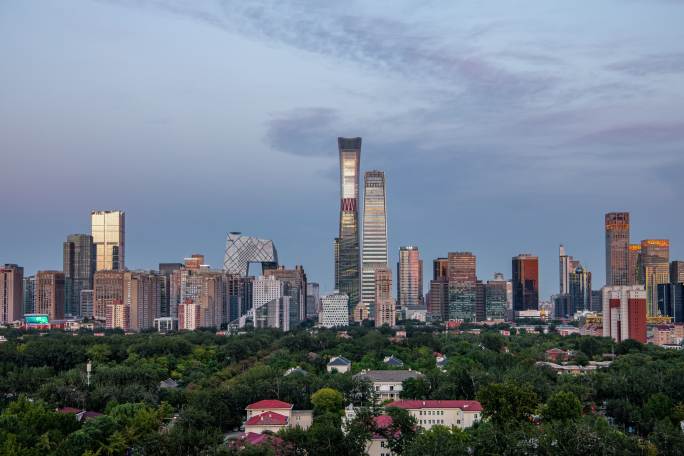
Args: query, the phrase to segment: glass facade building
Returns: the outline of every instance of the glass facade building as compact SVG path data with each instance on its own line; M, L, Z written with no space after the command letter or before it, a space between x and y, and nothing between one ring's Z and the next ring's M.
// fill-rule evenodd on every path
M375 315L375 271L380 268L386 268L388 263L387 215L386 210L386 188L384 171L369 171L365 173L364 185L364 200L363 223L361 295L361 301L368 310L371 316Z
M91 234L95 249L96 271L107 270L112 270L121 271L125 270L125 212L121 211L93 211L91 214Z
M539 305L538 257L527 254L522 254L512 258L512 275L513 297L513 311L538 310Z
M397 278L398 276L397 290L398 299L397 306L401 309L415 308L423 305L423 270L418 247L414 246L402 246L399 252L399 260L397 264Z
M629 284L629 251L630 229L630 217L628 212L613 212L605 214L605 238L606 260L606 282L607 286L621 286Z
M450 252L448 255L448 303L447 318L450 320L475 321L477 317L478 288L476 272L476 257L470 252ZM482 304L482 291L480 288L480 300Z
M63 245L63 271L65 275L65 314L71 316L81 315L80 302L81 291L92 289L93 285L93 280L96 264L96 253L92 235L82 234L73 234L68 236Z
M360 137L352 138L343 138L339 137L338 142L340 165L340 188L341 192L340 209L339 234L336 249L336 265L337 277L336 288L340 293L345 294L349 297L348 304L350 311L357 305L360 299L360 242L358 201L359 203L359 178L361 145L362 141Z
M649 239L641 241L641 283L646 287L648 316L658 316L658 297L657 286L660 284L666 284L670 282L669 241L664 239Z
M243 235L239 232L230 232L227 238L224 262L224 271L228 273L246 277L249 275L249 263L260 263L262 267L262 273L267 270L276 268L278 265L278 258L276 249L273 241Z

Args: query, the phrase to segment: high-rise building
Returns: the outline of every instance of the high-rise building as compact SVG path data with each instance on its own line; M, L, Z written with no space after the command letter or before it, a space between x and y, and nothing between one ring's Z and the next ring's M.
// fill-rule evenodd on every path
M522 254L512 258L513 311L538 310L539 305L538 257L527 254Z
M227 322L233 325L237 323L239 327L239 319L248 313L252 305L252 293L253 277L243 277L233 274L224 274L224 298L226 302L225 306L226 308L225 312L227 316Z
M661 284L657 285L658 301L658 306L659 314L663 316L667 316L672 318L672 322L678 324L684 323L684 283L680 282L678 283Z
M362 247L362 268L361 301L368 309L371 315L374 315L375 293L375 269L387 267L388 259L387 221L386 210L386 188L384 171L369 171L365 173L364 184L363 238Z
M398 298L397 306L403 310L419 307L423 305L423 293L422 280L423 270L418 247L414 246L402 246L399 252L399 260L397 264L397 294Z
M80 297L80 315L85 318L93 318L94 306L93 308L94 300L94 290L81 290Z
M35 276L29 276L23 278L23 314L29 314L34 313L35 295Z
M647 324L646 315L646 292L643 285L634 285L630 286L607 286L602 289L603 303L603 337L610 337L619 342L629 338L646 344L646 328Z
M680 283L684 283L684 261L676 260L671 262L670 267L670 282L674 284Z
M331 294L325 295L321 297L321 310L319 314L319 325L326 328L340 327L349 326L348 297L336 291Z
M173 272L182 268L184 264L180 263L159 263L160 281L160 317L171 317L171 289L170 291L171 276Z
M569 276L571 268L570 262L572 261L572 257L568 256L566 253L564 245L561 244L559 248L559 269L560 283L559 292L562 294L569 293Z
M375 296L374 300L375 304L375 326L379 327L386 324L391 327L396 324L396 306L392 294L392 272L389 267L375 269Z
M92 238L95 248L96 271L107 270L121 271L125 270L125 212L116 210L117 211L91 211L91 232Z
M290 297L289 310L289 327L293 328L306 318L306 301L307 279L303 266L298 265L293 269L285 269L282 265L275 269L265 271L264 276L267 277L273 276L284 284L284 295Z
M319 314L321 305L320 298L320 287L318 283L312 282L307 282L306 313L307 319L315 318Z
M105 316L105 327L109 329L121 329L128 332L130 328L130 307L126 305L120 300L115 300L106 305Z
M355 308L360 299L360 246L358 205L359 197L359 178L361 143L361 138L345 138L339 137L338 142L340 165L340 185L341 193L339 230L336 267L338 272L336 287L340 293L345 294L349 297L348 305L350 311Z
M94 273L93 288L93 318L97 320L106 321L107 313L107 309L109 305L119 304L123 305L124 299L124 271L99 270Z
M278 265L278 255L273 241L243 235L239 232L230 232L227 237L224 261L224 271L228 273L245 277L249 276L249 265L252 263L260 263L262 268L262 273L269 269L275 269Z
M658 311L657 300L658 302L657 287L660 284L665 284L670 282L669 245L669 241L662 239L649 239L641 241L641 283L645 285L647 297L647 312L649 316L658 316Z
M153 328L155 318L159 318L160 308L160 302L161 283L164 278L160 274L142 271L124 272L124 296L123 305L129 309L125 312L128 318L126 329L137 331Z
M433 261L433 278L430 282L430 289L428 295L428 300L427 304L430 317L435 320L442 320L447 319L448 297L448 258L438 258Z
M340 241L337 236L333 241L334 266L334 281L335 287L339 286L340 275L340 271L339 254Z
M296 305L292 303L292 298L286 294L286 284L282 281L277 279L272 275L267 277L261 276L255 279L253 283L253 304L254 328L276 328L285 331L289 331L292 313L290 308Z
M640 271L641 265L641 244L628 244L628 285L634 285L643 284L641 281L641 275Z
M587 311L591 310L592 296L592 285L591 272L579 265L576 269L569 274L570 313L569 317L580 311Z
M200 305L190 300L188 300L178 305L178 324L180 330L194 330L201 327Z
M24 283L23 272L23 268L15 264L5 264L0 267L0 324L7 324L21 319L23 315L23 302L24 296L23 287Z
M447 319L452 320L475 321L477 317L478 288L476 270L476 257L470 252L449 252L448 257L448 302ZM483 298L482 290L479 291L480 303L483 304L482 296Z
M629 259L630 217L628 212L613 212L605 214L605 238L606 260L606 284L609 286L615 286L628 285L629 281L628 263Z
M227 321L224 315L225 305L225 286L224 279L227 275L221 271L211 270L208 265L204 264L204 256L199 254L193 254L190 258L186 258L183 268L173 271L170 277L170 287L171 295L170 299L172 312L178 314L180 328L182 319L178 313L180 304L185 305L186 319L191 315L195 316L195 311L199 312L199 317L193 320L200 327L219 327ZM193 304L199 307L188 306ZM182 329L190 329L186 327Z
M40 271L36 273L34 304L34 313L41 314L47 314L50 320L58 320L64 318L65 277L63 272L59 271Z
M502 273L494 274L494 278L490 280L484 285L485 311L485 320L504 320L506 316L507 290L507 282L504 278Z
M80 315L80 296L82 290L92 289L93 285L93 278L95 270L96 256L92 235L82 234L73 234L68 236L63 245L63 271L65 275L65 314L72 316Z

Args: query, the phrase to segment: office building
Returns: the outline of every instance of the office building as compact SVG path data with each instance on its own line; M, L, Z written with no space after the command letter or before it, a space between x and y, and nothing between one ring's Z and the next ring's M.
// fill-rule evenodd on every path
M629 284L629 274L628 270L629 256L630 226L630 217L628 212L612 212L605 214L605 238L606 260L606 282L607 286L621 286Z
M643 284L641 275L640 271L641 265L641 244L628 244L628 285L634 285Z
M658 307L659 315L672 318L672 322L678 324L684 323L684 283L680 282L681 283L657 284L658 302Z
M647 295L647 311L649 316L658 316L657 295L657 285L670 283L669 245L669 241L664 239L649 239L641 241L641 283L645 286Z
M63 270L65 277L65 314L71 316L79 316L81 311L80 302L80 296L82 290L92 289L96 262L95 246L91 235L83 234L73 234L68 236L63 245Z
M91 211L91 231L92 239L95 249L95 253L96 271L110 270L121 271L125 270L125 212L116 210L118 211Z
M55 320L64 319L65 276L63 272L59 271L40 271L36 273L34 297L34 312L37 314L47 314L50 320Z
M243 235L239 232L230 232L227 237L224 261L224 271L230 274L237 275L241 277L245 277L249 276L249 265L252 263L260 263L262 270L262 274L267 270L276 268L278 265L278 255L273 241Z
M243 277L233 274L224 274L224 295L226 310L227 322L232 325L239 324L239 319L248 313L252 306L252 293L253 277Z
M607 286L603 288L602 293L603 337L610 337L619 342L630 339L645 343L647 338L646 331L647 322L646 317L646 292L643 285L632 285L630 286Z
M374 318L376 327L387 325L391 327L396 324L396 307L394 299L392 297L392 272L389 267L376 268L374 281L375 285L375 296L374 300L375 304L375 314Z
M447 318L448 296L448 258L438 258L433 261L433 276L429 286L429 290L427 296L427 309L430 319L435 320L444 320Z
M321 303L320 302L320 287L318 283L312 282L307 282L306 313L307 319L316 318L320 310Z
M94 275L93 292L93 318L102 321L106 321L107 307L114 304L123 304L124 300L124 271L97 270Z
M5 264L0 267L0 324L9 324L19 320L23 317L23 303L24 299L23 284L24 286L23 268L15 264Z
M159 263L160 283L160 317L166 317L171 315L171 276L173 272L182 268L183 267L183 263Z
M684 261L676 260L671 262L670 267L670 282L674 284L680 283L684 283Z
M513 310L517 312L529 310L538 310L539 304L538 257L527 254L522 254L512 258L512 276L513 298Z
M399 260L397 264L397 306L403 310L419 307L423 305L423 289L422 284L423 266L418 247L414 246L402 246L399 252Z
M348 297L336 291L331 294L325 295L321 297L321 310L319 314L319 325L326 328L341 327L348 326L349 324Z
M23 314L30 314L34 313L35 295L35 276L29 276L23 278Z
M489 320L504 320L506 316L507 294L507 287L508 283L504 278L502 273L495 274L493 279L487 281L487 282L484 286L484 296L485 306L484 319Z
M371 314L375 315L375 271L379 268L386 268L388 264L388 247L385 174L381 171L369 171L365 173L364 184L363 236L362 249L362 264L361 301Z
M359 203L359 178L361 143L361 138L343 138L339 137L338 142L340 165L340 190L341 195L340 206L339 234L337 244L336 268L338 272L335 287L340 293L345 294L349 297L348 305L350 312L355 308L360 299L360 247L358 201Z
M184 268L173 271L171 275L171 295L172 311L179 308L183 303L186 323L190 317L197 327L212 327L217 328L226 322L224 318L225 301L224 296L225 289L224 280L225 274L220 271L211 270L208 265L204 264L204 255L194 254L189 258L184 259ZM180 329L188 329L184 324L179 313L178 316ZM178 302L178 306L173 305Z
M559 271L560 281L559 292L560 294L569 293L569 276L571 268L570 262L572 261L572 257L568 256L566 253L564 245L561 244L559 248Z
M591 273L579 264L578 267L569 274L569 282L570 310L568 317L572 317L576 312L585 311L590 311L592 307L592 284Z
M302 266L298 265L293 269L285 269L282 265L275 269L271 269L264 272L264 277L274 277L284 285L283 295L291 298L289 304L289 327L293 328L306 318L306 301L307 279L306 275Z
M448 257L448 303L447 318L450 320L457 320L469 322L476 321L477 317L476 313L477 309L478 293L477 277L476 272L476 257L470 252L449 252ZM482 307L482 290L479 291L480 302Z
M94 306L94 290L81 290L80 295L80 303L79 301L80 309L80 315L85 318L93 318Z
M154 320L160 316L161 298L161 283L164 277L153 272L136 271L124 273L124 298L123 303L128 309L127 313L129 318L127 329L137 331L149 329L153 328Z

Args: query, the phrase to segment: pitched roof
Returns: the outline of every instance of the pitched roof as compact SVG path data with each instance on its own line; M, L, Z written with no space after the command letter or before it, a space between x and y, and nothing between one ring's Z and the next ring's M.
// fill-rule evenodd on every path
M331 359L328 364L330 366L343 366L350 365L351 361L341 356L338 356Z
M403 361L402 361L393 355L384 358L384 363L389 365L398 366L403 366Z
M423 376L420 372L408 370L371 370L369 371L364 371L355 375L354 378L366 379L366 378L374 382L402 382L408 379L414 379Z
M70 407L65 407L55 410L59 413L66 414L77 414L81 412L82 410L76 408Z
M292 409L294 405L278 400L260 400L260 401L250 404L245 409L252 410L283 409Z
M265 412L258 415L253 416L247 420L246 425L278 425L283 426L287 425L288 417L275 412Z
M465 411L474 412L478 412L482 411L482 406L478 401L468 400L399 400L387 404L386 407L395 407L405 409L412 409L437 408L450 409L457 408Z

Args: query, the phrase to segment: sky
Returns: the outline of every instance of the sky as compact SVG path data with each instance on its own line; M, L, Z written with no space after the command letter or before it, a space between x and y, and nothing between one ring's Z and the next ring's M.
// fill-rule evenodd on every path
M159 262L176 262L193 253L203 253L211 266L221 268L227 232L234 231L274 240L282 265L304 264L309 280L320 282L322 291L333 289L332 241L338 230L339 192L338 136L363 136L361 170L381 169L386 172L391 263L395 269L400 245L419 246L427 285L433 259L453 251L471 251L477 256L479 277L486 280L499 271L510 277L512 256L525 252L539 255L542 298L558 291L558 244L593 272L594 289L605 281L604 212L630 211L632 239L670 238L672 260L684 257L684 0L519 1L389 0L326 2L315 0L69 0L2 0L0 10L0 263L19 263L29 274L41 269L62 269L62 243L69 233L89 232L90 210L126 210L126 263L129 268L155 268Z

